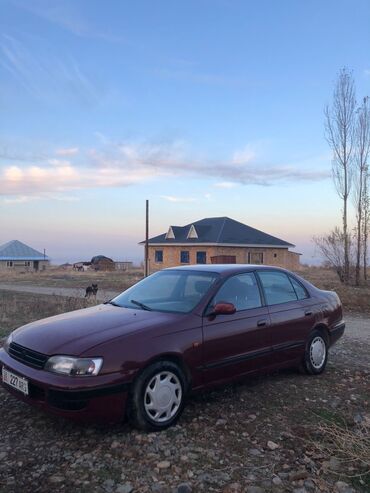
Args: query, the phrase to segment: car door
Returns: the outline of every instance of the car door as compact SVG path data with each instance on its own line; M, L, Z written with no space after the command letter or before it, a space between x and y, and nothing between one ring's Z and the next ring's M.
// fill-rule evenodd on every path
M315 323L317 308L314 301L310 299L308 292L300 282L292 276L282 271L268 270L261 270L256 273L260 280L269 312L271 324L268 328L272 349L271 361L277 365L286 363L294 360L298 360L303 356L305 343L310 332Z
M268 365L271 348L266 336L267 331L270 321L267 307L263 305L262 298L257 280L253 272L249 272L230 277L224 282L214 297L203 319L203 360L204 382L208 383L224 381ZM220 302L233 303L236 309L234 314L211 316L212 306Z

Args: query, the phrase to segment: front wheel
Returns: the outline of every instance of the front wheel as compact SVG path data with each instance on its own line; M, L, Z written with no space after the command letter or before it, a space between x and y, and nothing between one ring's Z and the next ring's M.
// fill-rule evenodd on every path
M327 339L323 333L319 330L315 330L311 335L307 343L304 358L303 367L306 373L313 375L317 375L322 373L325 369L327 363L328 355L328 344Z
M182 370L174 363L170 361L161 361L153 364L146 368L139 376L134 384L130 402L129 413L129 418L132 424L137 428L149 431L160 431L174 424L179 417L183 409L186 389L186 380Z

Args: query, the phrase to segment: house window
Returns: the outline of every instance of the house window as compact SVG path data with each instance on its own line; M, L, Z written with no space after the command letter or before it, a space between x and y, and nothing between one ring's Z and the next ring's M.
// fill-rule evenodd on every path
M26 261L25 264L26 267L30 267L31 263L30 261Z
M204 251L198 251L196 254L196 260L197 264L206 264L206 252Z
M255 264L259 265L264 263L263 258L263 253L253 252L249 252L248 255L248 263L251 264Z
M180 254L180 262L183 263L188 263L190 262L189 255L189 251L181 251Z
M277 254L275 252L274 254L274 258L277 258Z
M163 263L163 250L156 250L155 253L155 262L158 263Z
M7 261L7 267L13 267L13 261Z

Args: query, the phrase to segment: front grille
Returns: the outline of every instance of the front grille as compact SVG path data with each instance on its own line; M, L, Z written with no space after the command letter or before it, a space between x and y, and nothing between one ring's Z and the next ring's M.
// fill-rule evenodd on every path
M8 351L9 355L13 358L19 361L28 366L39 369L43 369L48 358L48 356L38 352L31 350L11 341Z

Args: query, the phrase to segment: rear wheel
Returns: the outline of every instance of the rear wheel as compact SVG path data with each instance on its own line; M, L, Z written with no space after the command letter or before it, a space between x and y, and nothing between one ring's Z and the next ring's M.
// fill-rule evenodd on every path
M313 375L321 374L325 369L327 363L328 355L328 343L327 338L324 333L316 329L311 335L307 342L306 347L304 358L303 367L306 373Z
M159 431L173 425L179 417L183 409L186 389L186 380L183 372L179 366L170 361L161 361L153 364L146 368L139 376L135 382L132 391L129 412L129 418L131 423L136 427L143 430L155 431Z

